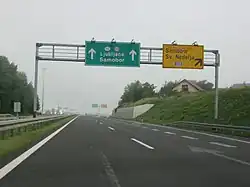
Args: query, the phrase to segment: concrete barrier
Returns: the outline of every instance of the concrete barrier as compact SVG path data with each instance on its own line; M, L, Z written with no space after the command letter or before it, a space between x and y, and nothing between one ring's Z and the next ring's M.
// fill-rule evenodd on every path
M143 104L145 105L141 105L133 107L119 108L115 111L116 110L113 110L112 115L112 117L120 118L125 119L132 119L138 117L140 115L141 115L146 112L154 106L154 104Z

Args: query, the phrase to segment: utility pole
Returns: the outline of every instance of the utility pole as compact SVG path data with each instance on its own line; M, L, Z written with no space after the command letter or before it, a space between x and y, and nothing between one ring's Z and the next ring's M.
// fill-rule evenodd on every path
M45 80L45 74L46 68L41 69L43 70L42 73L42 115L44 112L44 97L45 83L44 84Z

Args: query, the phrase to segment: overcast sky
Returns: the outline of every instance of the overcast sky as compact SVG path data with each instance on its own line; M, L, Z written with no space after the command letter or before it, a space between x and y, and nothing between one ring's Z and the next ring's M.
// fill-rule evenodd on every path
M169 43L174 40L183 44L190 44L194 41L204 45L206 49L220 49L221 57L220 78L219 87L227 87L234 83L250 82L248 52L250 48L250 13L249 8L250 4L249 0L181 0L177 1L167 0L93 0L1 0L0 23L0 55L6 55L9 59L17 64L20 70L26 72L29 80L34 82L34 59L36 42L49 42L83 44L94 36L97 40L105 40L110 41L113 37L118 41L129 41L133 38L143 46L161 47L163 43ZM39 66L39 71L47 67L45 81L45 108L50 108L58 105L73 108L85 112L95 112L91 107L91 103L107 103L109 108L101 112L105 113L109 112L116 106L126 84L134 80L147 81L158 86L169 80L189 79L214 81L214 68L207 68L200 70L184 70L164 69L160 66L141 66L141 68L118 68L96 67L85 67L83 63L41 62ZM40 72L39 77L39 95L41 99L41 76Z

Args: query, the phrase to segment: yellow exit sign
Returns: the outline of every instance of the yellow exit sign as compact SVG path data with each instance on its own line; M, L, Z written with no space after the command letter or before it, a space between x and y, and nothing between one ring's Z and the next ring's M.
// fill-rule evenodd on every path
M170 68L189 69L203 69L204 67L204 46L196 45L179 45L167 44L163 44L163 68Z

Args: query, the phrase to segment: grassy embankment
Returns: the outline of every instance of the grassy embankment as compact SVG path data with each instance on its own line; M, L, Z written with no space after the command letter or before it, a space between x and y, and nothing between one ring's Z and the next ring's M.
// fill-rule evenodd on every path
M158 124L162 124L171 122L176 121L191 121L200 122L215 123L235 125L246 126L250 126L250 88L245 88L241 89L221 89L219 93L219 119L215 121L214 118L214 92L191 93L187 94L180 94L178 95L160 99L161 98L149 98L138 101L132 105L139 105L149 103L155 104L155 106L147 112L136 119L139 120L143 119L144 122L154 123Z

